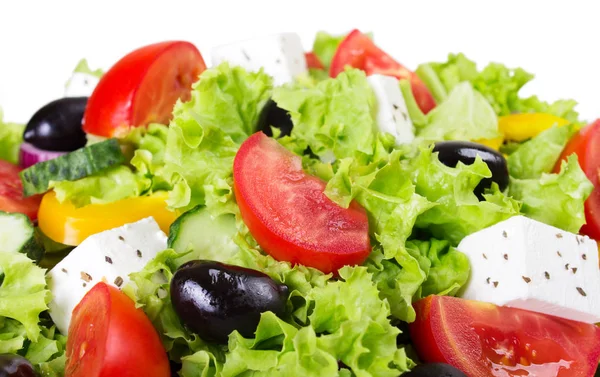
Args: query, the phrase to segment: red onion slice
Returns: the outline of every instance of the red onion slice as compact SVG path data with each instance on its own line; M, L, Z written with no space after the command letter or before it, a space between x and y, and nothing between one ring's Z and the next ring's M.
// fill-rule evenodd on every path
M28 143L22 143L20 147L20 157L19 159L21 168L25 169L40 162L48 161L68 153L69 152L65 152L47 151L39 149L32 145Z

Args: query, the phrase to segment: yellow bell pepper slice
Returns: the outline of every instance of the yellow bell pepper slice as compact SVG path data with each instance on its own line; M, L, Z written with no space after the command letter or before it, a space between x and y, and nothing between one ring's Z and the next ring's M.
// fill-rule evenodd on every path
M520 142L529 139L550 128L555 125L559 126L564 126L571 123L567 120L550 114L542 113L522 113L520 114L515 114L499 117L499 131L503 134L505 139L508 140Z
M486 146L495 150L499 150L500 146L503 144L504 140L505 139L501 136L491 139L483 139L475 140L474 142L485 145Z
M168 233L170 225L176 220L177 214L167 209L166 201L168 197L167 192L158 192L148 196L130 198L107 204L93 204L78 208L69 202L59 203L55 193L51 191L43 196L38 215L38 223L41 231L51 239L62 244L76 246L89 236L152 216L164 232Z

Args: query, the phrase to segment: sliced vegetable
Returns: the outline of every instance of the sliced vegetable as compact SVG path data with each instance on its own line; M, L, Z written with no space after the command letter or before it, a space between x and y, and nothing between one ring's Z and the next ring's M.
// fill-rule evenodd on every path
M536 136L542 132L554 126L564 126L572 123L567 120L550 114L540 113L521 113L502 116L498 118L499 131L503 134L505 139L518 142L526 140Z
M371 39L366 35L355 29L341 42L332 60L330 71L330 76L335 77L345 70L346 66L362 69L369 75L374 74L380 74L392 76L400 79L408 79L411 84L413 94L421 110L426 114L435 107L436 103L433 98L427 87L416 74L412 72L396 61L389 55L375 45Z
M31 259L39 262L44 254L44 249L38 241L36 237L34 227L30 220L25 214L0 212L0 252L7 252L12 253L19 252L26 255Z
M206 67L201 54L192 43L181 41L169 41L145 46L130 53L117 62L110 70L103 75L90 98L85 112L83 125L86 132L99 136L110 137L126 133L130 127L145 126L151 123L167 124L171 118L173 107L178 99L189 100L191 87Z
M562 161L567 159L573 153L577 154L580 167L594 186L593 191L585 203L585 216L586 224L581 228L581 232L597 240L600 240L600 177L599 173L600 165L600 155L598 152L600 149L600 118L583 129L572 138L563 151L559 160L553 170L555 173L560 172Z
M10 163L0 160L0 211L15 213L22 213L26 215L33 221L37 219L38 211L42 197L38 195L25 198L23 195L23 186L19 174L22 169Z
M346 265L361 264L367 257L371 249L368 231L368 220L365 210L353 201L347 210L339 206L328 198L324 193L326 183L317 178L310 176L302 170L301 158L293 154L262 133L256 133L243 143L235 158L234 169L235 196L243 219L252 235L263 249L277 260L290 262L316 268L326 273L336 271Z
M305 53L306 62L309 69L318 69L322 70L325 68L323 64L319 59L317 55L316 55L312 52L307 52L309 53Z
M69 152L57 152L42 150L37 148L31 144L25 142L20 145L19 164L24 169L28 168L38 163L51 160L64 155Z
M573 377L592 376L600 358L600 329L594 325L577 322L523 310L445 296L430 296L414 304L417 314L416 321L410 324L410 334L420 358L427 362L442 362L450 364L465 372L469 376L524 376L537 377L542 376Z
M99 377L120 376L171 377L170 368L166 352L162 345L158 334L142 310L136 307L134 302L118 289L99 281L86 295L73 312L66 349L67 361L65 375L71 377Z
M67 201L62 203L58 201L54 192L50 192L44 195L39 212L39 226L43 233L54 241L62 244L76 246L89 236L110 229L141 220L147 217L153 217L164 232L168 232L170 226L176 218L177 214L167 209L166 201L168 196L167 192L161 191L149 196L134 197L106 204L94 204L79 208Z
M93 144L49 161L42 162L20 172L20 176L23 184L23 192L25 196L29 196L43 193L49 190L51 181L74 181L91 175L113 166L123 163L126 160L116 139L110 139L97 143Z
M18 164L19 150L19 145L23 142L23 137L22 137L25 126L21 124L11 123L3 121L3 112L1 107L0 110L0 159L14 164Z

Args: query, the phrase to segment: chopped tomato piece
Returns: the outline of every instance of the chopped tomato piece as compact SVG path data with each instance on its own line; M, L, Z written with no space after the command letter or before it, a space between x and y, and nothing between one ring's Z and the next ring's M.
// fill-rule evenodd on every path
M559 160L554 169L555 173L559 172L562 161L567 159L573 153L577 154L580 166L588 178L594 184L594 189L585 203L586 224L581 228L580 232L596 240L600 240L600 178L599 174L600 164L600 133L600 119L599 119L584 128L571 139L563 151Z
M592 377L600 360L600 329L594 325L573 321L529 311L445 296L430 296L415 303L416 321L410 324L410 334L419 355L425 362L444 362L450 364L463 371L470 377L539 377L543 376L570 377Z
M42 197L38 195L25 198L23 195L23 187L19 175L21 169L17 166L5 161L0 160L0 211L15 213L22 213L26 215L34 222L38 216L38 211Z
M189 42L179 41L170 41L145 46L130 53L117 62L100 80L88 101L83 121L83 128L88 133L105 137L118 136L128 131L130 127L146 126L150 123L168 124L174 105L178 99L189 100L192 85L206 68L203 58L195 46Z
M142 310L135 307L135 303L118 289L99 281L86 295L73 311L66 348L67 361L65 371L65 377L135 377L139 376L150 377L170 377L170 368L167 354L153 325Z
M318 69L322 70L325 68L321 61L320 60L317 55L316 55L312 52L307 52L309 53L305 53L306 62L309 69L311 68L314 69Z
M276 141L259 132L247 139L240 148L234 160L234 171L235 195L243 220L261 247L275 259L316 268L326 273L336 271L345 265L355 265L364 262L371 250L366 211L354 202L346 209L339 206L328 198L324 193L326 183L305 173L302 168L301 158L287 150Z
M414 97L421 110L426 114L436 106L435 101L429 90L423 81L414 73L395 60L389 55L374 44L372 40L366 35L357 30L353 30L340 44L333 58L330 70L330 76L335 77L344 70L346 66L357 68L365 71L367 75L376 74L381 74L395 77L399 79L406 79L410 81Z

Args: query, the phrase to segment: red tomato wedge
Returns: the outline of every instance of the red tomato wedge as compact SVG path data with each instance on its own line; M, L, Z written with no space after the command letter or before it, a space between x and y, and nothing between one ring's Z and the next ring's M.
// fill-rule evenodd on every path
M600 358L600 329L594 325L583 323L523 310L445 296L430 296L413 304L417 313L416 321L410 324L410 334L419 355L425 362L444 362L452 365L461 370L470 377L510 377L514 376L543 377L593 377Z
M134 302L118 289L101 282L94 286L74 309L69 331L66 348L67 359L65 377L170 377L170 369L167 354L154 327L143 311L135 307Z
M192 85L207 67L200 53L192 43L181 41L170 41L145 46L130 53L117 62L101 79L89 99L83 121L83 129L88 133L104 137L119 136L131 127L144 126L153 122L167 124L177 99L189 100Z
M22 213L26 215L34 222L38 216L38 210L43 196L39 195L23 198L23 190L22 183L19 176L21 169L17 166L5 161L0 160L0 211L15 213Z
M336 271L345 265L354 265L362 263L371 251L366 211L356 203L352 203L348 209L341 208L324 194L326 183L317 178L306 174L302 168L301 158L288 151L276 141L259 132L253 135L242 144L234 160L234 171L235 195L243 220L261 247L275 259L316 268L326 273Z
M324 66L318 57L312 52L306 52L305 55L306 61L308 68L317 69L323 70L325 68Z
M580 229L581 233L587 235L593 239L600 240L600 179L599 175L600 163L600 132L600 118L583 129L571 139L563 151L559 160L554 169L555 174L559 172L562 161L567 159L571 154L576 153L581 167L588 178L594 185L594 189L585 203L586 224Z
M421 110L426 114L436 106L435 100L426 86L418 76L393 59L392 57L376 46L368 36L355 29L341 42L333 58L330 70L330 76L335 77L344 70L347 65L365 71L367 75L375 74L379 74L391 76L401 79L406 79L410 81L414 97Z

